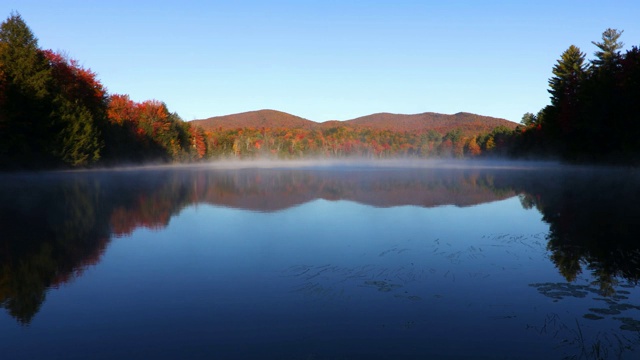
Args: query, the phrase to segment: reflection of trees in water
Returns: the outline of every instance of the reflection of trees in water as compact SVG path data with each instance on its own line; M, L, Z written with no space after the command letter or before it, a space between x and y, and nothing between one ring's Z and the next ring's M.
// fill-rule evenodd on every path
M47 288L63 283L80 274L86 266L97 262L106 245L108 237L108 228L97 223L102 211L97 200L100 195L99 183L89 180L66 182L53 178L33 184L26 178L18 178L13 181L5 181L0 196L0 217L2 221L2 234L0 258L0 303L14 318L23 323L28 323L41 306Z
M640 345L640 321L637 316L640 306L630 295L630 290L637 286L640 275L640 229L638 225L640 210L637 203L640 193L640 185L638 173L620 170L600 170L590 171L577 169L572 171L555 172L538 174L514 182L514 188L524 193L519 196L524 208L536 208L550 226L547 248L551 253L550 259L568 283L550 283L530 284L543 295L557 301L586 298L589 307L580 319L563 319L558 314L549 314L541 326L531 326L535 330L552 336L576 358L592 359L622 358ZM618 328L587 335L585 326L591 321L612 321ZM575 282L583 271L589 271L592 282L588 285L580 285Z
M127 236L140 227L159 229L167 225L171 217L190 204L203 203L259 211L277 211L317 199L346 200L382 207L409 205L428 207L451 204L465 206L508 198L518 191L524 208L537 208L550 225L548 248L552 251L551 259L568 281L573 281L584 268L591 270L603 291L611 293L619 277L638 283L640 254L637 240L640 230L634 225L639 213L633 202L639 195L637 176L614 174L607 177L586 176L586 172L482 170L478 169L382 169L370 168L213 170L191 168L137 171L5 176L0 194L0 220L4 234L0 239L0 305L20 322L28 323L41 306L47 289L79 276L87 266L97 263L111 236Z
M613 295L619 278L636 284L640 278L640 228L637 223L640 218L640 208L637 202L640 197L640 176L635 172L620 170L597 170L591 171L577 169L569 171L533 174L529 178L514 182L514 188L525 193L520 197L524 208L536 207L541 213L545 222L549 223L548 248L551 252L551 260L568 282L574 281L585 269L590 271L601 291L606 295Z
M171 216L190 203L189 195L190 185L167 172L157 172L144 174L132 172L105 174L91 173L32 175L7 177L0 192L0 216L3 233L0 244L0 305L21 323L28 324L44 302L46 289L65 283L82 274L86 267L98 263L112 235L119 236L131 234L138 227L157 229L166 226Z
M444 205L467 206L506 198L515 194L511 191L498 192L491 184L489 176L479 171L443 171L400 169L370 169L340 169L311 170L299 169L280 169L244 170L205 172L200 174L196 201L216 205L264 212L282 210L318 199L335 200L348 200L374 206L383 207L410 205L430 207Z
M416 172L352 171L258 170L227 170L213 171L192 169L166 170L70 173L4 176L0 195L0 218L3 234L0 238L0 305L21 323L28 324L44 302L47 289L65 283L80 275L86 267L97 263L105 249L111 236L127 236L140 227L159 229L167 225L171 217L190 204L203 203L263 211L277 211L319 198L332 199L347 199L380 206L392 206L410 204L425 206L452 204L468 205L508 197L508 191L496 195L486 177L476 172L451 172L443 176L422 172L418 177Z

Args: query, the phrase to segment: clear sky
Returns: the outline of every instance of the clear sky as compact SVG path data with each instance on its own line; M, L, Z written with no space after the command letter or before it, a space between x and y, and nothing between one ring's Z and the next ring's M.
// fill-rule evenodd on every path
M345 120L378 112L411 114L429 112L451 114L462 111L519 121L525 112L536 112L550 102L547 90L552 67L562 52L574 43L591 59L596 48L590 42L600 40L602 32L609 27L625 31L621 37L626 49L640 44L640 0L548 0L524 1L515 0L361 1L341 0L257 1L67 0L1 0L0 15L5 20L13 10L19 12L37 37L42 48L64 52L95 72L110 93L129 94L134 101L153 99L164 101L170 110L188 120L261 109L276 109L316 121Z

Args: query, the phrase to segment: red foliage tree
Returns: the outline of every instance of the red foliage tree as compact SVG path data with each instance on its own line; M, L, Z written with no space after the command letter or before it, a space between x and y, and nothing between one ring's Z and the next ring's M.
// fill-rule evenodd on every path
M114 94L110 96L108 106L107 115L110 123L114 124L123 125L126 121L133 122L137 122L138 116L138 109L135 103L130 99L128 95Z

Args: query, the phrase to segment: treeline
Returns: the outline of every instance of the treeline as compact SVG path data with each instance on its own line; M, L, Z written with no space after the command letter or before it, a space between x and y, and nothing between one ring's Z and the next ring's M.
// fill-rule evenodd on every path
M492 151L510 129L498 128L493 133L477 136L467 129L462 128L443 134L433 131L419 133L346 127L338 124L331 128L310 130L298 128L248 128L204 132L201 128L183 120L175 113L170 112L164 103L154 100L136 103L126 95L110 94L92 71L83 67L76 61L54 51L41 49L36 38L19 14L12 14L0 27L0 169L33 169L141 163L146 162L188 162L202 159L268 157L286 158L307 157L339 157L354 156L379 158L400 156L421 157L454 157L473 156Z
M594 59L587 62L585 55L578 47L571 45L562 55L553 68L553 75L549 80L551 103L536 114L527 113L522 117L521 125L513 129L500 126L485 134L475 134L464 129L457 129L444 134L433 131L416 133L338 126L320 130L290 129L259 129L247 128L209 133L207 137L208 156L223 156L248 157L270 155L281 157L330 156L394 157L398 156L419 157L489 157L493 156L536 159L559 159L570 162L640 164L640 49L636 46L622 54L623 43L619 41L623 31L608 29L603 32L601 42L592 42L597 48Z
M59 53L39 48L38 41L19 14L13 14L0 25L0 169L33 169L67 167L84 167L99 163L106 164L149 161L192 160L202 158L206 151L203 131L182 120L177 114L169 112L165 104L157 101L133 102L125 95L110 95L93 72L80 66L78 62Z
M592 42L598 49L595 53L595 59L586 62L584 53L577 47L572 44L561 56L553 68L549 84L552 103L535 114L526 112L522 119L523 126L515 130L504 142L499 152L518 157L553 157L572 162L583 162L639 164L640 157L640 49L636 46L621 54L623 43L619 41L622 31L608 29L602 33L602 42Z
M489 133L479 135L466 133L461 128L442 134L432 130L425 132L397 131L341 126L328 127L330 128L312 130L300 128L293 129L251 128L243 128L210 132L206 133L207 148L211 152L206 155L216 158L227 158L231 157L242 158L265 157L290 158L313 157L353 157L376 158L405 157L439 157L450 158L472 157L487 153L492 153L498 144L502 144L513 130L501 125Z
M160 101L150 100L139 103L132 101L127 95L109 94L91 70L84 68L76 61L56 52L39 48L37 40L19 14L12 14L0 27L0 169L33 169L161 162L184 162L222 158L275 157L280 158L321 157L346 157L353 156L371 158L406 157L454 157L505 156L525 158L558 158L575 162L638 162L640 151L640 52L637 46L621 55L620 31L609 29L603 33L602 42L594 42L599 50L588 64L579 48L572 45L562 55L553 69L553 76L550 81L551 104L535 114L528 113L523 116L522 125L512 130L502 125L483 135L462 127L443 134L435 131L394 131L340 125L324 128L244 128L208 131L183 120Z

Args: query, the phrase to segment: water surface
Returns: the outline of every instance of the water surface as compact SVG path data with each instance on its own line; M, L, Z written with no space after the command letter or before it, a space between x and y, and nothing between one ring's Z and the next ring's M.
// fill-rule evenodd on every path
M637 284L640 268L639 218L640 178L635 171L544 166L462 166L409 164L377 166L365 163L345 165L151 168L107 171L2 175L0 193L0 307L0 348L4 358L185 358L364 359L439 358L637 358L640 352L640 299Z

